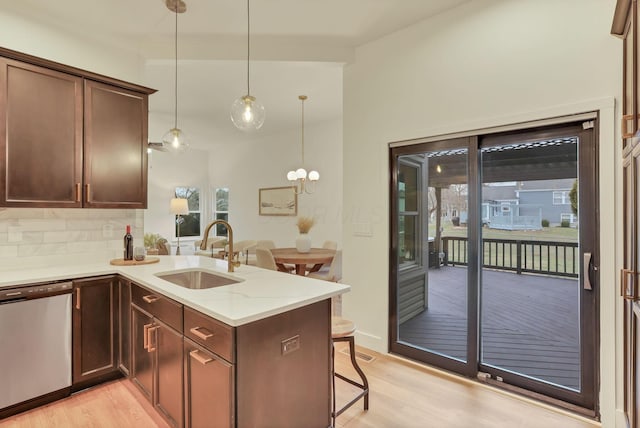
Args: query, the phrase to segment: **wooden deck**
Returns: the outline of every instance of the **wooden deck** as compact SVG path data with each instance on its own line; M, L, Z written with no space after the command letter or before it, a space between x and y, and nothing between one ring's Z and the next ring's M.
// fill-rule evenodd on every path
M485 364L497 367L576 390L579 389L580 362L579 355L578 280L554 277L485 270L483 276L481 333L482 337L481 361ZM466 360L466 267L444 267L429 270L429 309L400 325L399 338L402 342L462 360Z

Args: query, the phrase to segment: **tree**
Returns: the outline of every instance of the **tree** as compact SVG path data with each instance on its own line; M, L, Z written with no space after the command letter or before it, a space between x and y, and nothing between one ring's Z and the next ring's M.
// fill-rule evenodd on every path
M578 213L578 183L576 179L573 184L572 188L569 193L569 196L572 210L575 215L579 214Z

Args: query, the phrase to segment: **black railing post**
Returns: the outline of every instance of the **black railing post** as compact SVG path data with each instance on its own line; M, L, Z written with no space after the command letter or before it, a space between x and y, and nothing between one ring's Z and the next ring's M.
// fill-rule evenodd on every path
M522 257L522 249L521 251L522 242L519 240L516 241L517 251L517 271L516 269L517 274L521 274L522 272L522 267L521 263Z

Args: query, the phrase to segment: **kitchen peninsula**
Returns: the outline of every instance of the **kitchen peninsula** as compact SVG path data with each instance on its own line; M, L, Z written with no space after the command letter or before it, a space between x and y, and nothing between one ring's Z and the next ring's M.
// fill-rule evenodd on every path
M195 256L161 256L159 263L131 266L112 266L108 262L59 265L28 270L2 271L0 291L28 285L64 281L73 281L73 381L68 393L124 374L132 380L171 426L199 426L202 421L217 421L211 426L328 426L330 422L331 310L330 299L349 290L347 285L315 280L244 265L228 274L226 261ZM208 289L188 289L159 278L164 274L198 269L238 282ZM99 343L100 331L111 337L111 344ZM94 319L106 311L106 329ZM105 350L107 364L97 361L95 354Z

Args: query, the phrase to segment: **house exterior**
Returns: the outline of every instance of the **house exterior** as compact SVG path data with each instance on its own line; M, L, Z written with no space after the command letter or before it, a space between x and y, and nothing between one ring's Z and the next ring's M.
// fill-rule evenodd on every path
M541 229L543 220L547 220L550 226L560 226L563 221L568 221L571 226L576 226L577 217L572 210L569 194L575 179L557 179L555 180L543 180L489 184L483 185L483 224L495 229L514 230L536 230Z

